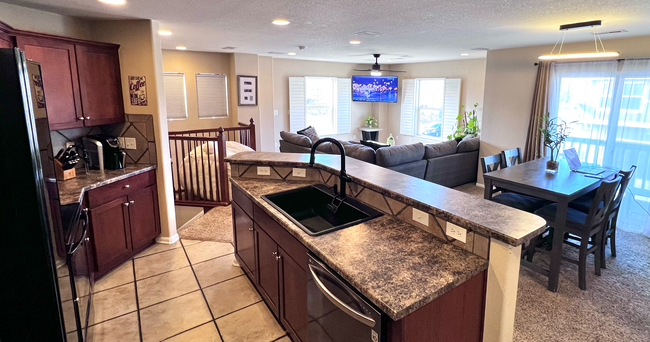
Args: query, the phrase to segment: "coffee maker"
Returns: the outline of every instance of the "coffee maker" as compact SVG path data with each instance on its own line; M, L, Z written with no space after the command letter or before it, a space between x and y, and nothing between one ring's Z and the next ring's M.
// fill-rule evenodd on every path
M117 138L105 135L90 135L83 138L83 144L88 157L89 167L92 169L105 170L103 169L114 170L121 169L125 167L126 154L120 146Z

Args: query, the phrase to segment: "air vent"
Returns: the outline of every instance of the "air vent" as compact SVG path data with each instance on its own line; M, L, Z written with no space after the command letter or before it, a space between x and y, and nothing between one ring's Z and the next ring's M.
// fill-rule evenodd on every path
M486 48L481 47L477 48L473 48L469 50L476 51L487 51L490 49Z
M228 50L232 50L236 49L236 47L228 46L224 47L221 49Z
M277 55L282 55L286 54L282 52L277 52L272 51L268 52L268 54Z
M627 30L623 29L617 29L619 30L614 30L601 32L591 33L593 36L594 34L601 35L616 34L620 33L624 33L628 32Z
M361 32L356 32L356 35L359 36L378 36L383 35L379 32L371 31L359 31Z

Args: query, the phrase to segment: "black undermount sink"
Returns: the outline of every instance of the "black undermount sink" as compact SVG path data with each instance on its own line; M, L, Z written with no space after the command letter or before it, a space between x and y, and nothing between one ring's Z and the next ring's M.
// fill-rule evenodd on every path
M334 198L334 190L322 184L318 184L270 194L264 195L261 197L310 235L320 235L340 229L346 228L378 217L384 214L370 207L351 198L346 198L341 202L340 198Z

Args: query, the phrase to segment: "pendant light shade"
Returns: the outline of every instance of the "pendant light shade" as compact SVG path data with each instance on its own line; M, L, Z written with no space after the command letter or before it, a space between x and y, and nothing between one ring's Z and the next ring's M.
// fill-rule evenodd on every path
M568 30L589 27L593 28L602 24L601 20L561 25L559 30L564 31L564 33L561 38L557 41L550 54L538 56L539 60L558 60L577 59L600 58L618 57L620 54L616 51L605 51L604 45L597 32L593 31L595 48L594 52L572 53L562 53L564 39ZM559 42L560 44L559 50L557 54L553 54ZM601 49L603 50L599 50L599 42Z
M570 59L593 58L619 57L619 52L592 52L588 53L582 53L560 54L554 54L542 55L538 57L541 60L559 60Z

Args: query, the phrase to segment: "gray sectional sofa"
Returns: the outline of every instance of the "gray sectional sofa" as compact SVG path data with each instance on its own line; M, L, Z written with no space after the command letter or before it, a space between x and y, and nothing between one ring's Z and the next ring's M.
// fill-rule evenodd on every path
M478 157L480 142L480 138L474 138L468 137L459 142L452 140L440 143L425 145L421 143L383 147L377 149L354 142L341 141L346 151L347 156L371 163L415 177L448 187L452 187L476 181L478 169ZM312 140L304 135L281 131L280 151L287 153L311 153ZM317 147L317 153L339 154L338 148L330 143L324 143Z

